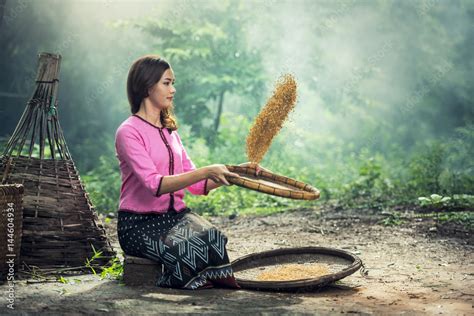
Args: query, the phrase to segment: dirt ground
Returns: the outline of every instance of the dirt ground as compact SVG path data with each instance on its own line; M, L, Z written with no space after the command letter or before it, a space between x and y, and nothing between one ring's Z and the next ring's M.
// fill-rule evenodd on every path
M380 223L383 216L315 209L301 209L269 216L215 217L209 219L229 237L228 249L231 260L250 253L285 247L308 246L321 246L339 248L352 252L361 258L368 272L367 277L357 272L343 279L340 283L315 292L303 293L283 293L214 289L192 291L145 287L127 287L114 280L101 280L94 275L68 276L69 284L36 282L32 279L18 281L15 285L15 310L6 309L6 293L0 299L0 314L31 314L36 313L77 315L90 314L133 314L137 315L169 313L244 314L307 314L330 315L344 313L367 315L426 315L440 314L451 315L474 315L474 263L472 233L456 229L455 237L442 235L443 231L431 220L415 218L399 226L385 226ZM106 225L113 242L117 246L115 224L113 220ZM5 284L0 292L5 293Z

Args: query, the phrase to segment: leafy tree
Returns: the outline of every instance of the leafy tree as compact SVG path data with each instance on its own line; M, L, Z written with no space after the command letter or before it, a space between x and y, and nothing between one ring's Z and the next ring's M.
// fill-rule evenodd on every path
M231 95L240 96L248 104L260 104L264 82L261 53L256 50L248 48L245 40L244 33L240 31L250 22L249 12L235 1L228 1L218 4L213 2L213 6L191 3L182 9L182 14L174 15L172 19L148 19L135 25L156 40L153 46L155 51L169 60L176 74L177 90L181 92L176 95L176 113L183 123L191 126L192 134L205 137L209 144L215 145L216 136L219 131L220 123L227 97ZM164 9L161 16L171 14ZM250 112L244 111L249 115L255 114L255 111ZM199 13L199 19L192 17ZM232 111L236 109L227 109Z

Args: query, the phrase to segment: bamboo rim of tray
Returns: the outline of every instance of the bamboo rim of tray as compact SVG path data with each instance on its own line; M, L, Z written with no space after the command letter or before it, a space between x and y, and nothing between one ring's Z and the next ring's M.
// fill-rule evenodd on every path
M262 169L257 177L256 174L256 166L251 165L249 166L226 165L227 169L231 172L239 174L240 177L226 175L226 179L231 183L241 187L268 194L287 198L303 200L314 200L320 198L320 191L312 186L303 182L287 177L263 170Z

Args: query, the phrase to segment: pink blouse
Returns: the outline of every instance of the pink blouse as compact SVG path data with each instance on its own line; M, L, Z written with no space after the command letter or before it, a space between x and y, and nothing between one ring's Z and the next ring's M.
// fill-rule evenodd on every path
M184 173L196 169L183 146L178 133L164 128L157 127L136 115L132 115L120 125L116 132L115 143L116 152L121 172L122 182L120 196L119 209L139 213L166 213L169 209L174 209L179 212L185 209L186 205L183 200L185 194L183 189L173 192L158 195L162 180L164 176ZM185 188L194 195L206 195L207 178Z

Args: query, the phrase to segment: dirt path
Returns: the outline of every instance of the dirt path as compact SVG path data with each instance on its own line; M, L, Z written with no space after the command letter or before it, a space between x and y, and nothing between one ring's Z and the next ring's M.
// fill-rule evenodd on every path
M234 218L218 217L209 219L229 236L228 252L232 260L249 253L284 247L305 246L324 246L344 249L359 255L369 272L365 277L358 272L342 280L341 285L310 293L281 293L223 290L186 291L144 287L126 287L113 280L101 280L91 275L67 278L75 284L49 283L26 284L24 280L15 284L15 311L6 308L5 295L0 299L0 314L42 312L56 314L96 314L105 313L120 314L185 313L246 314L250 313L287 314L301 313L334 314L344 313L367 314L419 314L473 315L474 278L474 261L473 246L469 239L441 237L433 233L429 233L430 223L415 221L396 227L388 227L378 224L379 218L372 216L340 214L315 210L300 210L268 216L255 216ZM115 221L108 225L113 239ZM2 286L2 294L7 286Z

